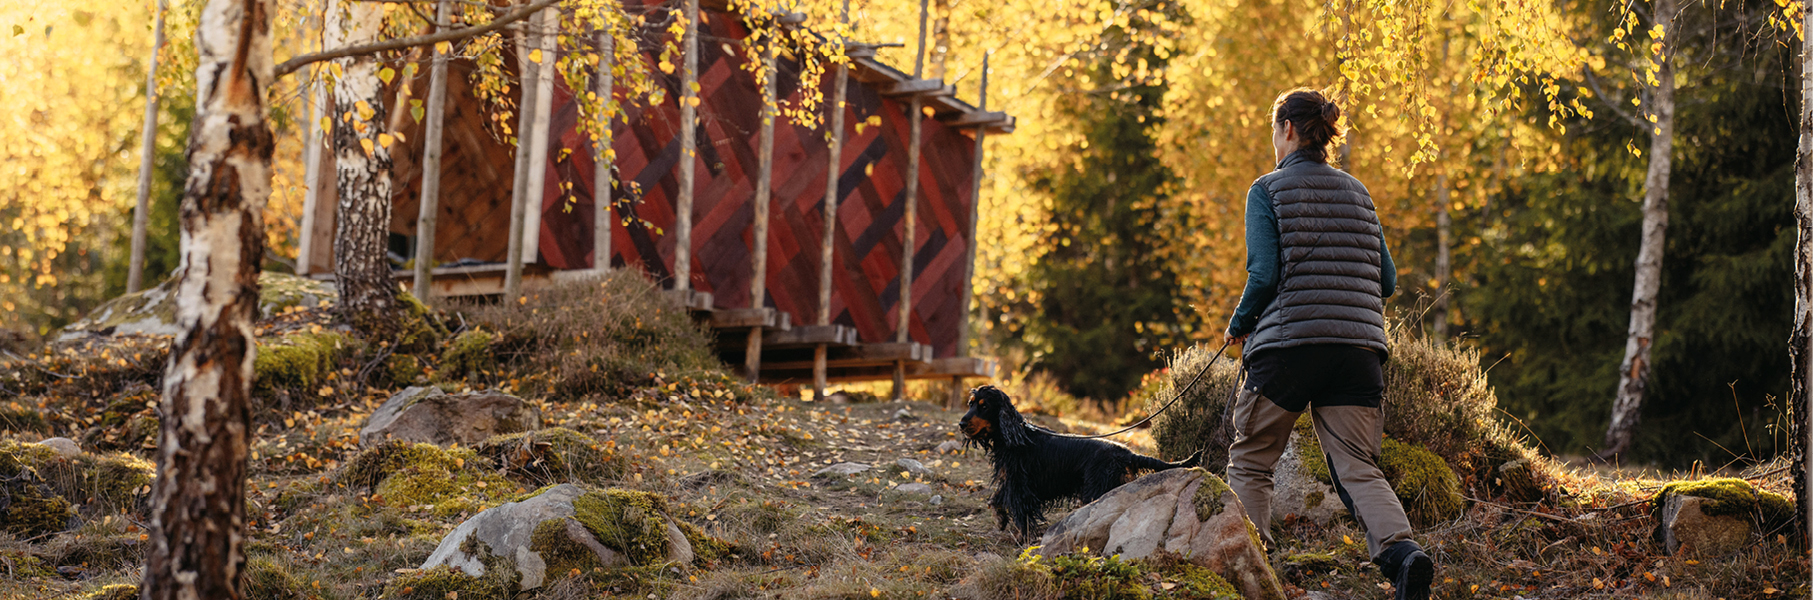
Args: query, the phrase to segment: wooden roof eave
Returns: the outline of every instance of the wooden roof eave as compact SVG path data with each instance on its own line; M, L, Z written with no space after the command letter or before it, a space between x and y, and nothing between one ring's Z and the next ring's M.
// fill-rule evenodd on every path
M952 127L961 128L981 127L992 133L1001 134L1012 133L1016 119L1004 112L983 110L957 97L955 87L944 83L941 79L917 79L876 59L874 46L853 45L849 51L852 62L851 76L858 81L877 88L883 96L898 97L919 96L923 105L932 108L934 118Z

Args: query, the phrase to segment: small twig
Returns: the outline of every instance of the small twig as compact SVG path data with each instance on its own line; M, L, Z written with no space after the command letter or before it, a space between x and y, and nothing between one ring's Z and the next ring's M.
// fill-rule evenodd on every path
M1784 466L1770 471L1753 476L1743 478L1748 481L1760 481L1776 474L1789 470L1792 466Z
M1514 507L1475 498L1468 497L1465 499L1478 503L1496 507L1511 511L1568 523L1576 523L1572 518L1565 517L1521 509Z

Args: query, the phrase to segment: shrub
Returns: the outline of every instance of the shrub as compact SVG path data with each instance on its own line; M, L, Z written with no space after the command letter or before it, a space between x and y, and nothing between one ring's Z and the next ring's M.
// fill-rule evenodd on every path
M1200 465L1213 473L1225 474L1229 445L1233 439L1231 407L1236 393L1240 367L1237 361L1224 357L1205 373L1204 368L1215 353L1206 346L1198 345L1182 350L1173 356L1168 367L1148 375L1139 389L1135 391L1136 405L1143 405L1148 414L1158 410L1188 387L1185 397L1154 419L1151 433L1163 456L1181 458L1199 450L1204 452ZM1201 372L1201 379L1192 388L1188 384Z
M496 332L495 355L505 364L532 376L524 378L524 385L546 384L555 393L573 398L591 394L623 395L652 380L655 374L705 370L720 366L712 351L712 337L686 310L640 273L621 270L564 281L526 294L519 303L465 304L458 309L486 329Z

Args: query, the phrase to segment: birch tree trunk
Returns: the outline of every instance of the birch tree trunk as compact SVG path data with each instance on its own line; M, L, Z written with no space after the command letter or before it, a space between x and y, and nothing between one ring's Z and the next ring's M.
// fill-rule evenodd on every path
M525 264L539 262L539 245L543 205L546 195L547 169L554 78L558 67L555 51L561 15L556 7L542 10L531 22L538 33L534 38L537 53L532 52L531 60L537 63L535 86L535 99L533 116L528 134L529 148L525 193L525 211L522 238L521 262Z
M540 46L535 31L528 21L519 27L516 37L520 85L520 99L518 105L518 124L515 131L516 143L514 158L513 187L506 255L505 297L508 301L520 297L521 291L524 222L526 218L530 144L534 107L537 103L535 93L539 86L535 84L540 65L526 60L532 46Z
M696 104L699 100L697 90L699 39L698 22L700 13L698 0L685 0L683 7L684 29L682 34L683 62L679 101L681 146L675 207L675 244L672 289L678 291L683 305L690 305L691 249L691 237L697 146L697 123Z
M613 69L614 61L614 38L610 27L606 26L599 31L598 40L600 56L595 93L599 95L602 108L599 120L601 129L599 136L594 145L596 152L594 174L594 236L593 269L600 274L611 269L613 220L612 213L612 165L615 155L613 147L614 140L612 126L614 115L611 106L614 87Z
M156 87L156 77L159 51L164 43L164 28L165 2L160 0L156 6L153 43L147 65L146 84L146 105L143 129L141 133L141 162L138 175L137 195L133 221L126 292L131 293L139 291L143 286L144 257L147 233L150 189L155 158L155 145L158 108L158 93Z
M438 212L446 92L447 56L438 45L433 49L426 113L422 173L412 291L418 299L426 303L432 302L432 271L435 261L435 240ZM439 0L436 9L437 32L451 19L451 0Z
M387 241L391 212L391 162L385 129L387 115L375 57L367 55L335 59L343 74L334 84L332 116L341 122L333 129L338 207L334 245L334 270L342 314L356 329L367 334L383 335L395 330L399 305L387 253ZM325 30L331 47L375 42L381 36L382 4L371 2L336 2L329 3Z
M1451 266L1451 253L1452 225L1450 212L1451 196L1446 171L1437 174L1436 191L1437 252L1434 270L1434 276L1437 283L1436 296L1431 312L1434 318L1433 331L1439 339L1446 340L1449 335L1449 321Z
M1667 207L1675 107L1673 96L1675 86L1671 52L1675 43L1674 0L1654 0L1652 22L1663 27L1664 34L1656 85L1652 88L1650 104L1654 118L1645 193L1641 239L1637 260L1626 351L1620 367L1620 380L1601 457L1610 458L1628 452L1636 428L1650 373L1650 357L1668 218Z
M264 249L262 210L270 192L273 137L266 124L264 99L274 71L268 30L272 10L268 0L211 0L203 9L197 27L196 111L186 155L190 168L181 208L181 262L176 293L178 333L174 339L164 379L157 458L159 466L151 495L149 551L140 597L149 600L240 598L245 562L249 399L256 348L252 326L259 293L258 277Z
M1795 171L1796 181L1796 217L1798 232L1795 254L1795 317L1789 345L1791 368L1789 404L1791 413L1791 448L1800 454L1792 469L1794 477L1803 541L1813 541L1813 487L1809 485L1808 473L1813 471L1813 438L1813 380L1813 320L1813 34L1802 40L1800 133ZM1803 32L1813 33L1813 6L1802 13Z

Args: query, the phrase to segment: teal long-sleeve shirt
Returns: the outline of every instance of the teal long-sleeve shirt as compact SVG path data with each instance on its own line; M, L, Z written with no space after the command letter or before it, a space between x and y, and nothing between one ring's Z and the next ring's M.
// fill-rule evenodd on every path
M1229 335L1238 337L1252 333L1264 311L1277 295L1281 276L1280 232L1272 198L1262 186L1255 184L1249 191L1247 198L1246 219L1247 263L1248 278L1240 301L1227 330ZM1381 274L1381 295L1387 299L1395 293L1396 279L1395 267L1381 231L1380 242Z

